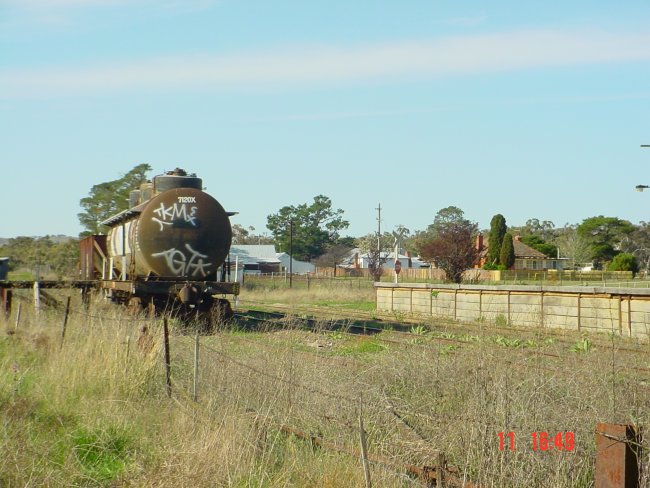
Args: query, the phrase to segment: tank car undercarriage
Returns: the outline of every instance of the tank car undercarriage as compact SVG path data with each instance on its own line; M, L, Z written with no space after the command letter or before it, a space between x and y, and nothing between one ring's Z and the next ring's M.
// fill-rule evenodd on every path
M240 292L238 283L226 282L187 282L161 280L139 281L102 280L99 285L105 298L117 303L125 305L134 313L148 313L152 315L163 315L176 318L186 327L194 326L207 333L213 332L218 325L230 319L234 315L230 303L224 296L229 295L236 295Z

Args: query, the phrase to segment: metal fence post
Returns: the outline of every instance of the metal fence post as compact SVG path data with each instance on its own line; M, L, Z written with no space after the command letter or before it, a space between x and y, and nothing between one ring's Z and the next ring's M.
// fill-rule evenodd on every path
M166 392L168 397L171 397L172 388L171 379L171 361L170 356L169 337L168 320L166 316L163 320L164 351L164 355L166 378Z
M595 471L595 488L639 488L639 471L638 458L640 454L640 433L633 425L598 423L596 427L596 449L597 453Z
M71 297L69 296L68 295L67 299L63 322L62 325L61 334L60 345L60 349L62 349L65 337L65 334L69 315L70 311L70 305Z
M196 402L198 401L198 391L199 361L200 339L198 329L195 335L194 354L194 366L193 389L193 401Z

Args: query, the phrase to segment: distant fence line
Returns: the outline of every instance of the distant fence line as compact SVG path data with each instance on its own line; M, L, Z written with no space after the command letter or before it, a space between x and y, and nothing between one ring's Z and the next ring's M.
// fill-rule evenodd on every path
M373 289L373 281L367 277L346 277L340 276L336 277L330 276L310 274L295 274L290 277L288 273L280 273L250 274L244 275L241 282L244 289L249 289L257 287L261 287L274 289L279 288L288 288L291 286L296 289L327 288Z
M529 270L496 270L470 269L464 273L464 282L477 284L481 283L546 284L556 286L590 284L606 286L622 284L627 287L650 287L650 279L634 279L631 272L556 270L539 271ZM359 280L358 288L371 287L373 279L368 268L352 269L327 267L318 267L313 273L293 274L291 280L293 285L299 287L339 285L350 286L348 281L340 283L345 280ZM443 283L445 279L445 272L437 268L402 268L398 278L398 282L411 283ZM289 283L289 273L284 272L256 274L245 274L243 278L244 283L283 287ZM385 268L382 272L381 282L394 282L395 275L392 269Z
M372 276L368 268L348 268L336 267L336 273L333 267L317 267L312 276L335 277L360 277L370 279ZM437 268L408 268L402 267L399 275L400 279L431 280L442 281L445 277L445 272ZM394 278L394 270L391 268L382 268L382 278Z

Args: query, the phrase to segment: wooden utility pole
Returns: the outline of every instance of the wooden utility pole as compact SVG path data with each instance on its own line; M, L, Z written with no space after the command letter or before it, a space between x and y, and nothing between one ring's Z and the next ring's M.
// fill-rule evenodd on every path
M381 204L379 203L377 208L376 209L378 213L377 220L378 224L377 239L377 248L378 252L381 252L380 240L381 238Z

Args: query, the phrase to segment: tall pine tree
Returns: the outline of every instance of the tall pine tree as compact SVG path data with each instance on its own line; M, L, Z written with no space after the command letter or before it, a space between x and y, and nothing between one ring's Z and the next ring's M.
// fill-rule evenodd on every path
M515 259L515 254L514 249L513 238L510 233L506 233L503 238L503 240L500 251L500 263L508 269L510 269L514 265Z
M488 264L501 264L500 259L500 252L504 236L507 230L506 220L504 216L500 214L495 214L491 220L490 231L488 239Z

